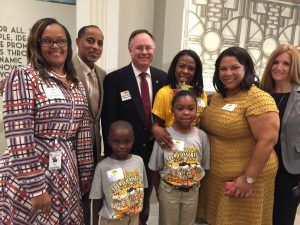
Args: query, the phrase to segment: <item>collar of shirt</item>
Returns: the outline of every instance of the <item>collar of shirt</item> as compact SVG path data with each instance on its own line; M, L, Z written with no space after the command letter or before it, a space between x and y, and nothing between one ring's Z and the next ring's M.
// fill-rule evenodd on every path
M146 79L148 83L149 92L151 103L152 105L153 95L153 89L151 79L150 67L146 70L148 71L142 71L148 74L148 76L146 76ZM143 72L139 70L133 65L135 64L131 63L132 65L133 70L135 75L140 93L141 93L141 84L140 86L141 77L139 75Z
M149 68L145 71L141 71L136 68L133 63L131 63L132 65L133 70L136 77L136 78L140 76L139 75L143 72L147 73L151 79L150 67L147 67Z
M91 70L86 63L82 61L83 60L79 57L78 53L77 55L78 59L84 73L86 75L91 72L94 74L96 74L95 69L95 67Z

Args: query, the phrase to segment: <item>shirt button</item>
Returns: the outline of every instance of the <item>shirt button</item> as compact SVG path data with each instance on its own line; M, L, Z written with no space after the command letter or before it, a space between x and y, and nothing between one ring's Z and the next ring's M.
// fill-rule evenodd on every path
M146 144L143 144L143 147L146 147Z

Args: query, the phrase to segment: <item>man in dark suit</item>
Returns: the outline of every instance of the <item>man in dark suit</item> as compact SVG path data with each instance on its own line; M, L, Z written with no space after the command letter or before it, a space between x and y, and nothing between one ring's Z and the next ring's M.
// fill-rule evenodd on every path
M140 215L141 224L146 224L149 215L150 201L150 197L153 187L148 166L149 159L152 151L154 140L151 134L151 106L157 92L162 86L166 84L166 73L160 70L150 66L153 59L155 47L155 40L151 33L144 29L135 31L130 35L128 47L132 62L128 65L107 75L104 81L104 92L103 109L101 117L102 123L102 129L104 145L104 155L108 157L111 153L111 149L107 142L107 138L109 134L109 128L111 123L117 120L124 120L130 122L134 128L135 138L134 144L130 153L141 156L144 161L147 173L149 187L145 189L143 210ZM146 94L150 100L149 109L145 108L144 100L145 90L148 90ZM145 83L141 83L143 79L147 80L145 89ZM144 78L140 74L145 74Z
M83 27L79 30L78 35L76 42L78 49L78 54L73 57L73 62L76 70L77 76L83 84L85 88L87 98L89 107L89 118L91 134L94 148L94 156L95 164L100 161L101 153L101 145L100 122L100 118L102 106L103 98L103 81L106 74L105 71L95 64L96 62L101 56L103 48L103 42L104 38L100 28L94 25L89 25ZM89 193L85 193L83 197L84 220L86 225L90 225L90 206Z

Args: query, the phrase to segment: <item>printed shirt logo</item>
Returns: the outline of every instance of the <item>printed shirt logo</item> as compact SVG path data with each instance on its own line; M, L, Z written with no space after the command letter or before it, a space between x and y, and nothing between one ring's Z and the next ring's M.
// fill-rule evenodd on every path
M144 192L143 194L144 189L143 184L142 177L139 171L137 169L133 171L124 171L124 178L116 181L112 184L111 189L112 208L116 211L112 218L115 219L121 219L127 215L137 215L141 212L143 204L143 198Z
M190 147L184 147L184 151L172 151L169 155L165 156L165 165L164 170L160 172L162 179L176 186L182 186L189 187L194 185L198 183L203 177L205 173L200 163L202 155L195 146Z

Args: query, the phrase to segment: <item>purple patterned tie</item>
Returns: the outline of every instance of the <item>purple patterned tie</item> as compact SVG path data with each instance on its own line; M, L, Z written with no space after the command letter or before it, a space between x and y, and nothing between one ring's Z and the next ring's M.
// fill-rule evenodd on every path
M151 107L149 91L148 83L146 79L146 77L147 73L144 73L144 72L139 75L141 79L141 96L144 110L145 114L145 116L146 126L149 132L151 131Z

